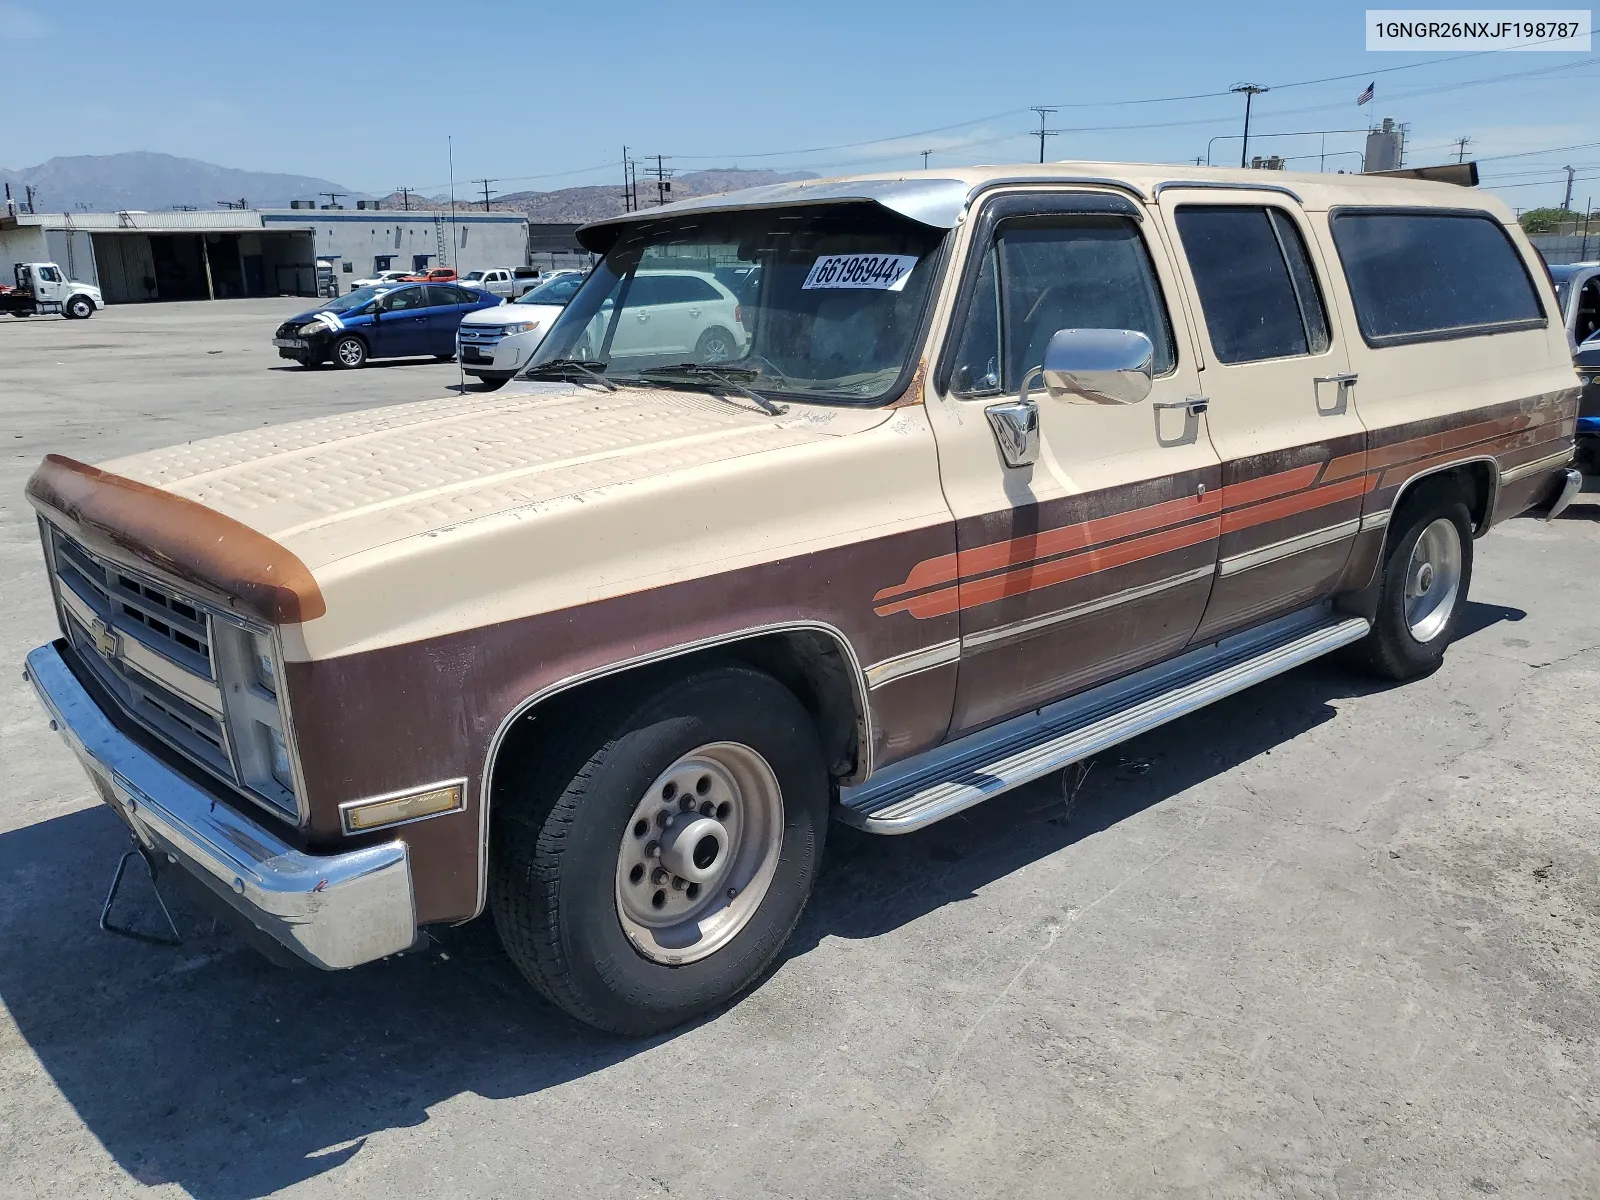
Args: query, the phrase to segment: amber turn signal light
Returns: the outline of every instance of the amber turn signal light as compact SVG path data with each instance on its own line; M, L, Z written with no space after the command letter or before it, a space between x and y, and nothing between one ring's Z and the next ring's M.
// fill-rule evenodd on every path
M408 822L462 809L464 805L465 780L435 785L423 790L402 792L341 804L341 817L346 833L357 833Z

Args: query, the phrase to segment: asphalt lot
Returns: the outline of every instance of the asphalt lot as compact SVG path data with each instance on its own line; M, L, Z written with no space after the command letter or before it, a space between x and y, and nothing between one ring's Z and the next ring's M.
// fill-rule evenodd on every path
M282 419L438 395L457 382L455 365L420 362L351 372L284 370L267 342L274 324L305 302L288 300L112 308L86 322L0 321L0 661L10 665L0 689L0 1196L517 1196L880 1197L1600 1195L1600 841L1593 750L1600 709L1600 506L1582 502L1553 524L1516 520L1480 541L1467 634L1432 678L1381 689L1316 663L1100 757L1068 813L1055 780L901 840L835 832L823 881L789 956L762 988L726 1014L652 1043L621 1043L575 1027L529 997L482 922L453 932L437 950L336 975L277 969L179 903L183 948L152 948L99 933L95 917L125 836L42 718L19 670L26 651L55 635L24 478L49 450L91 460ZM137 882L129 916L155 917Z

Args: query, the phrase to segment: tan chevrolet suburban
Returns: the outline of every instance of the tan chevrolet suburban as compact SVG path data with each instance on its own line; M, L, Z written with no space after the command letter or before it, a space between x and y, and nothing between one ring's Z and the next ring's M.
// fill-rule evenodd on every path
M1478 537L1507 516L1569 502L1577 383L1548 275L1502 203L1463 187L1385 178L1068 163L790 183L671 205L587 225L579 237L601 260L513 387L248 431L92 466L50 455L31 479L63 637L31 653L26 668L46 709L153 866L193 879L249 927L315 965L339 969L398 953L488 909L510 956L536 989L583 1022L632 1035L671 1027L736 997L779 956L816 880L830 818L882 835L916 830L1329 651L1391 680L1433 669L1460 623ZM740 298L738 356L698 354L693 313L632 300L653 273L709 272Z

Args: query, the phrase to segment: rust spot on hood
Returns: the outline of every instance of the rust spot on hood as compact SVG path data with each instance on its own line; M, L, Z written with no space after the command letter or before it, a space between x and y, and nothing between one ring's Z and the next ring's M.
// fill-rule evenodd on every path
M89 532L146 558L179 577L221 592L250 614L276 624L308 622L326 613L325 600L308 567L286 547L235 519L176 494L57 455L47 455L28 481L25 491L34 506L71 531Z

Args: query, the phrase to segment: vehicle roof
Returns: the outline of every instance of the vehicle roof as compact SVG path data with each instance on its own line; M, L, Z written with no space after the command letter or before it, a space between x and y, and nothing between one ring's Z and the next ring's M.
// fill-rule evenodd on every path
M1580 262L1574 263L1549 265L1549 269L1552 278L1559 280L1566 280L1583 271L1592 271L1600 267L1600 262Z
M1150 202L1166 187L1192 184L1204 188L1247 188L1287 193L1308 210L1326 210L1342 204L1382 205L1481 209L1508 224L1515 219L1510 209L1494 195L1452 184L1380 175L1334 174L1157 164L1068 161L1048 164L1014 164L850 176L831 179L792 181L697 198L591 222L577 231L580 242L593 251L606 249L623 226L689 213L788 206L799 204L858 201L873 202L921 223L940 228L953 228L978 192L1004 184L1081 184L1113 187Z

